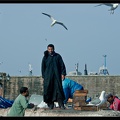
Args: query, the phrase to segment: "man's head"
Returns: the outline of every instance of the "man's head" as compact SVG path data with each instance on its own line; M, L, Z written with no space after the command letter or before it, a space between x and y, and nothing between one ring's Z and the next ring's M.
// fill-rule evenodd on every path
M111 103L114 101L113 95L110 93L105 96L105 97L108 102Z
M20 92L22 95L26 97L29 96L29 92L27 87L21 87Z
M47 47L48 52L51 54L53 53L54 49L54 45L53 44L49 44Z
M65 78L65 76L63 75L61 75L62 80L66 79Z

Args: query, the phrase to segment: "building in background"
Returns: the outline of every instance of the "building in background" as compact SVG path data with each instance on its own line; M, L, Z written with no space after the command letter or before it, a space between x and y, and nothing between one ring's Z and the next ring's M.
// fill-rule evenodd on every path
M85 63L85 66L84 75L88 75L87 70L87 65Z
M77 76L82 75L82 73L78 71L78 68L79 64L77 64L79 63L75 64L75 71L72 71L67 74L70 76Z
M106 63L106 59L107 55L103 55L104 59L104 65L99 68L99 73L97 74L102 75L109 75L108 68L107 70Z

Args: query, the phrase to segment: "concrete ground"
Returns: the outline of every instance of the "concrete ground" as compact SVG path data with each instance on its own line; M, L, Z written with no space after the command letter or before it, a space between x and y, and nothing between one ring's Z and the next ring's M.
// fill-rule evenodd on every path
M96 117L100 116L98 117L111 117L109 116L114 117L120 117L120 111L116 111L105 109L107 110L92 111L82 111L71 109L67 109L63 110L56 108L55 108L52 110L47 109L43 109L37 108L36 111L33 107L33 109L26 109L25 113L25 117L29 117L27 116L34 117L32 116L37 117L37 116L44 117L52 116L56 117L54 116L59 117L68 117L72 116L75 117L80 116L78 117L82 116L87 117L93 116ZM6 108L8 109L0 109L0 116L7 116L7 114L10 108Z

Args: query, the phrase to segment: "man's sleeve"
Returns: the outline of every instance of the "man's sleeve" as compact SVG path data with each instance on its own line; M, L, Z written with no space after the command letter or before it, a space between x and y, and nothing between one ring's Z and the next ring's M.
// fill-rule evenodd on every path
M59 61L61 69L61 75L66 75L66 69L65 65L61 56L59 54Z
M64 104L66 104L69 98L69 89L67 88L63 88L64 93L65 97Z
M20 101L21 104L23 108L27 108L28 107L28 103L26 99L25 98L24 96Z
M120 103L118 99L116 97L113 104L114 104L114 110L117 110L115 111L120 110Z
M46 68L45 64L44 57L43 57L41 66L42 78L44 78L45 74L45 68Z

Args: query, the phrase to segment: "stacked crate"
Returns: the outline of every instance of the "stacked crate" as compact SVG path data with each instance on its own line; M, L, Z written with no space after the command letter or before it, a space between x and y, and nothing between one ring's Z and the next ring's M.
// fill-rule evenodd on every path
M80 110L81 108L81 106L86 106L86 102L88 90L76 90L73 96L73 108L77 110Z
M97 111L98 110L97 106L88 106L86 102L87 98L88 90L79 90L75 91L75 92L73 96L73 106L74 110L88 111L91 111L89 110L93 111Z

